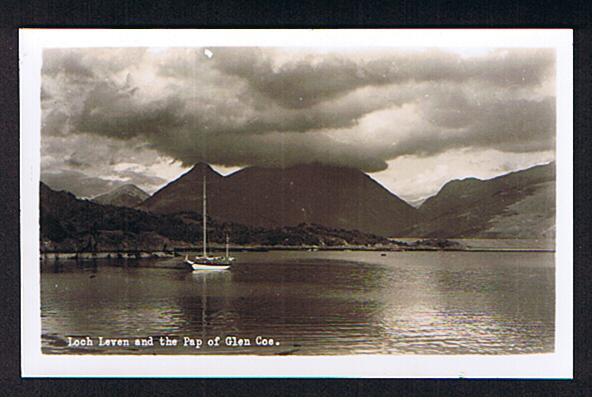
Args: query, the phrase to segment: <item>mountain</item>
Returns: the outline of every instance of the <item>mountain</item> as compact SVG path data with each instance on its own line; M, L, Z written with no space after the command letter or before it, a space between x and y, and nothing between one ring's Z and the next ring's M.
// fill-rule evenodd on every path
M207 195L208 199L215 199L223 194L221 191L224 177L215 171L207 164L200 163L195 165L192 169L175 180L171 182L159 190L137 207L139 209L164 214L168 214L183 211L196 211L201 213L202 209L202 196L203 178L206 178L208 192ZM216 214L211 212L212 207L216 205L216 201L209 201L208 213L211 217Z
M394 235L416 222L417 210L387 190L363 172L352 168L326 166L318 164L299 165L285 168L248 167L225 177L218 174L205 164L197 164L193 169L157 192L137 208L157 213L168 214L183 211L202 211L202 178L206 176L207 186L208 215L222 221L230 221L247 225L271 228L304 224L316 224L340 229L355 230L380 235Z
M422 237L463 238L475 237L486 238L554 238L555 232L555 163L550 163L486 180L471 178L448 182L436 195L426 200L419 209L419 222L408 229L405 234L409 236Z
M70 193L63 191L57 192L41 182L40 187L40 205L41 247L42 251L52 250L69 252L90 251L132 251L136 250L149 251L171 250L176 247L186 247L195 246L202 241L202 216L195 212L182 212L173 214L159 215L131 208L97 204L91 201L78 199ZM385 238L356 231L343 230L312 224L301 224L296 226L270 229L249 227L241 224L219 222L208 217L208 236L210 243L223 243L228 233L232 243L242 245L335 246L375 244L388 242Z
M450 181L434 196L428 199L416 210L385 189L361 171L347 168L312 165L301 165L283 169L248 167L224 178L207 165L199 164L178 179L170 183L135 208L121 207L79 199L65 191L58 192L40 183L40 217L42 250L70 251L158 250L195 245L201 241L201 213L203 176L208 182L208 235L212 242L223 242L226 233L230 234L232 243L270 245L342 245L384 243L386 235L434 238L555 238L555 163L550 163L486 180L472 178Z
M150 197L148 194L133 184L126 184L115 189L107 193L97 196L93 200L94 202L105 205L112 205L122 207L133 207L138 205Z

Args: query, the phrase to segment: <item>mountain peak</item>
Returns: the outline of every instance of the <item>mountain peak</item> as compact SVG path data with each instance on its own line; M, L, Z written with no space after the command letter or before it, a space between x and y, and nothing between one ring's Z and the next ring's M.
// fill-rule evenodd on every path
M191 171L205 171L203 170L209 171L215 173L217 173L211 166L210 164L203 162L198 162L192 167Z
M206 176L206 178L213 177L218 178L222 178L223 176L212 168L209 164L202 162L198 162L185 174L183 176L191 177L195 179L201 180L201 177Z
M138 192L145 193L144 191L134 184L129 183L118 187L112 191L113 193L134 192Z
M148 198L148 194L134 184L124 184L111 191L95 197L93 201L100 204L117 206L122 207L133 207L139 204Z
M208 215L219 220L261 227L278 227L293 226L302 223L314 223L335 228L390 235L414 220L416 210L387 190L363 172L352 168L326 165L319 163L290 165L284 168L257 166L247 167L226 177L221 176L204 164L199 164L185 175L170 183L142 204L141 208L158 213L171 213L183 211L200 211L202 194L201 184L204 168L207 179Z

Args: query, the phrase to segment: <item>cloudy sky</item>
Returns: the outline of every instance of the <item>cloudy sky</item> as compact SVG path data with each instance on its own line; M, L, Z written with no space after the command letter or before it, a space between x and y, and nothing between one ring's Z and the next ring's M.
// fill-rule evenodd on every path
M206 161L225 173L250 165L280 166L316 162L362 169L398 196L414 204L436 192L448 180L472 176L487 178L553 160L555 141L555 51L543 49L399 49L225 48L67 49L44 50L42 76L42 138L41 179L56 189L66 189L82 197L92 197L125 183L133 183L151 193L198 162Z

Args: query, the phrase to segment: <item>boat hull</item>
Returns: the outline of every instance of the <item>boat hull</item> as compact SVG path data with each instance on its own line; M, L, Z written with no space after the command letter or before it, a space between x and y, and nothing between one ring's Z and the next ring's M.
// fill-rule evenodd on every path
M231 268L231 262L216 261L202 262L186 259L185 262L187 264L194 270L225 270Z

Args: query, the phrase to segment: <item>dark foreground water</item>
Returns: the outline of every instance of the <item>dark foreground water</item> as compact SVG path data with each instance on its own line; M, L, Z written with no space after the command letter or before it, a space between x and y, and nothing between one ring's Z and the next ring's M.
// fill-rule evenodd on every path
M389 253L384 256L377 252L287 252L238 253L239 262L228 272L194 272L174 268L182 265L181 259L153 260L46 261L42 263L41 288L43 351L47 353L207 354L218 353L318 355L349 354L504 354L552 352L554 348L554 262L552 253L488 253L442 252ZM92 345L75 346L77 340L90 337ZM104 346L111 339L127 339L114 346ZM160 346L167 339L178 339L177 345Z

